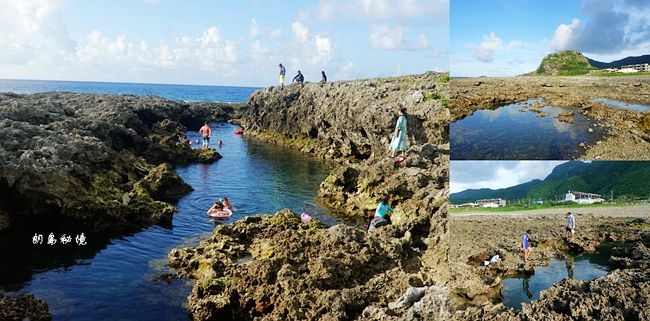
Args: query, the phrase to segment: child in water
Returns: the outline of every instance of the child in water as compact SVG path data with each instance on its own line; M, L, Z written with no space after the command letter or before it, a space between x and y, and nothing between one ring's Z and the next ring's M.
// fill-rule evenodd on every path
M228 198L225 197L221 199L221 201L224 207L225 208L232 211L232 207L228 199Z
M208 215L231 215L232 213L230 209L226 208L225 208L223 203L219 201L218 201L213 204L213 205L207 212Z

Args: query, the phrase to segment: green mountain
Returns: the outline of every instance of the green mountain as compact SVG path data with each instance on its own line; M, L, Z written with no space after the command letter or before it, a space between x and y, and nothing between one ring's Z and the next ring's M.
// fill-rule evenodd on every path
M601 69L610 68L617 68L626 65L650 63L650 55L645 55L641 56L634 56L628 57L615 61L607 63L594 60L587 58L590 65Z
M542 183L542 181L537 179L529 182L506 188L493 190L488 188L478 189L471 189L456 193L452 193L450 196L451 203L455 204L459 204L473 202L479 199L498 198L502 198L510 200L525 198L528 192L533 188Z
M581 75L586 74L591 70L596 70L597 68L590 65L588 58L576 51L560 51L562 52L551 53L544 57L536 71L535 74L540 75L563 76Z
M610 196L611 191L616 199L622 196L633 198L650 198L650 161L641 162L635 161L594 161L587 163L576 161L561 164L555 167L551 173L542 181L537 180L498 190L485 189L469 190L451 194L450 199L452 203L456 204L474 201L478 199L491 198L503 198L509 200L513 200L525 198L548 200L553 200L571 190L576 191L601 194L607 200Z

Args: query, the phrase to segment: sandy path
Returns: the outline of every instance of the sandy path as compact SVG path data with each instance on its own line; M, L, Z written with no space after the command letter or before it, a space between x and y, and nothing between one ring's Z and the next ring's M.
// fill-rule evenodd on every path
M633 205L629 206L595 207L545 209L524 211L502 212L481 212L459 213L451 213L450 216L453 219L465 219L489 216L495 217L535 217L555 215L561 216L563 217L566 212L572 212L587 215L591 215L603 217L642 217L646 218L650 217L650 205Z

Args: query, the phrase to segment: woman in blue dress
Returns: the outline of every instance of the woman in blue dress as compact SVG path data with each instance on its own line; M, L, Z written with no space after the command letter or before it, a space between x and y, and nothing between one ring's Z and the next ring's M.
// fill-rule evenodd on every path
M401 157L406 157L407 141L407 127L406 112L406 108L400 108L398 112L399 115L395 129L394 136L392 139L390 146L391 152L391 157L396 157L397 152L401 152Z

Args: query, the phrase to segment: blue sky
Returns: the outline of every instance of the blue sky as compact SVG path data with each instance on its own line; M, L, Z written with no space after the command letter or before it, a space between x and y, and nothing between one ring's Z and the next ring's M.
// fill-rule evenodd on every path
M568 161L450 161L450 192L454 193L463 191L467 189L474 189L487 188L496 189L509 187L530 181L534 179L543 179L551 173L554 167Z
M549 53L562 50L575 50L583 52L587 57L601 61L608 62L630 56L650 54L650 0L481 0L452 0L450 9L451 19L450 67L451 77L483 76L514 76L535 70L544 56Z
M304 1L256 0L233 1L179 0L0 0L0 79L44 79L226 85L265 86L277 83L278 63L284 63L289 79L300 69L308 81L320 81L320 71L325 70L331 80L353 79L449 70L449 0L326 0Z

